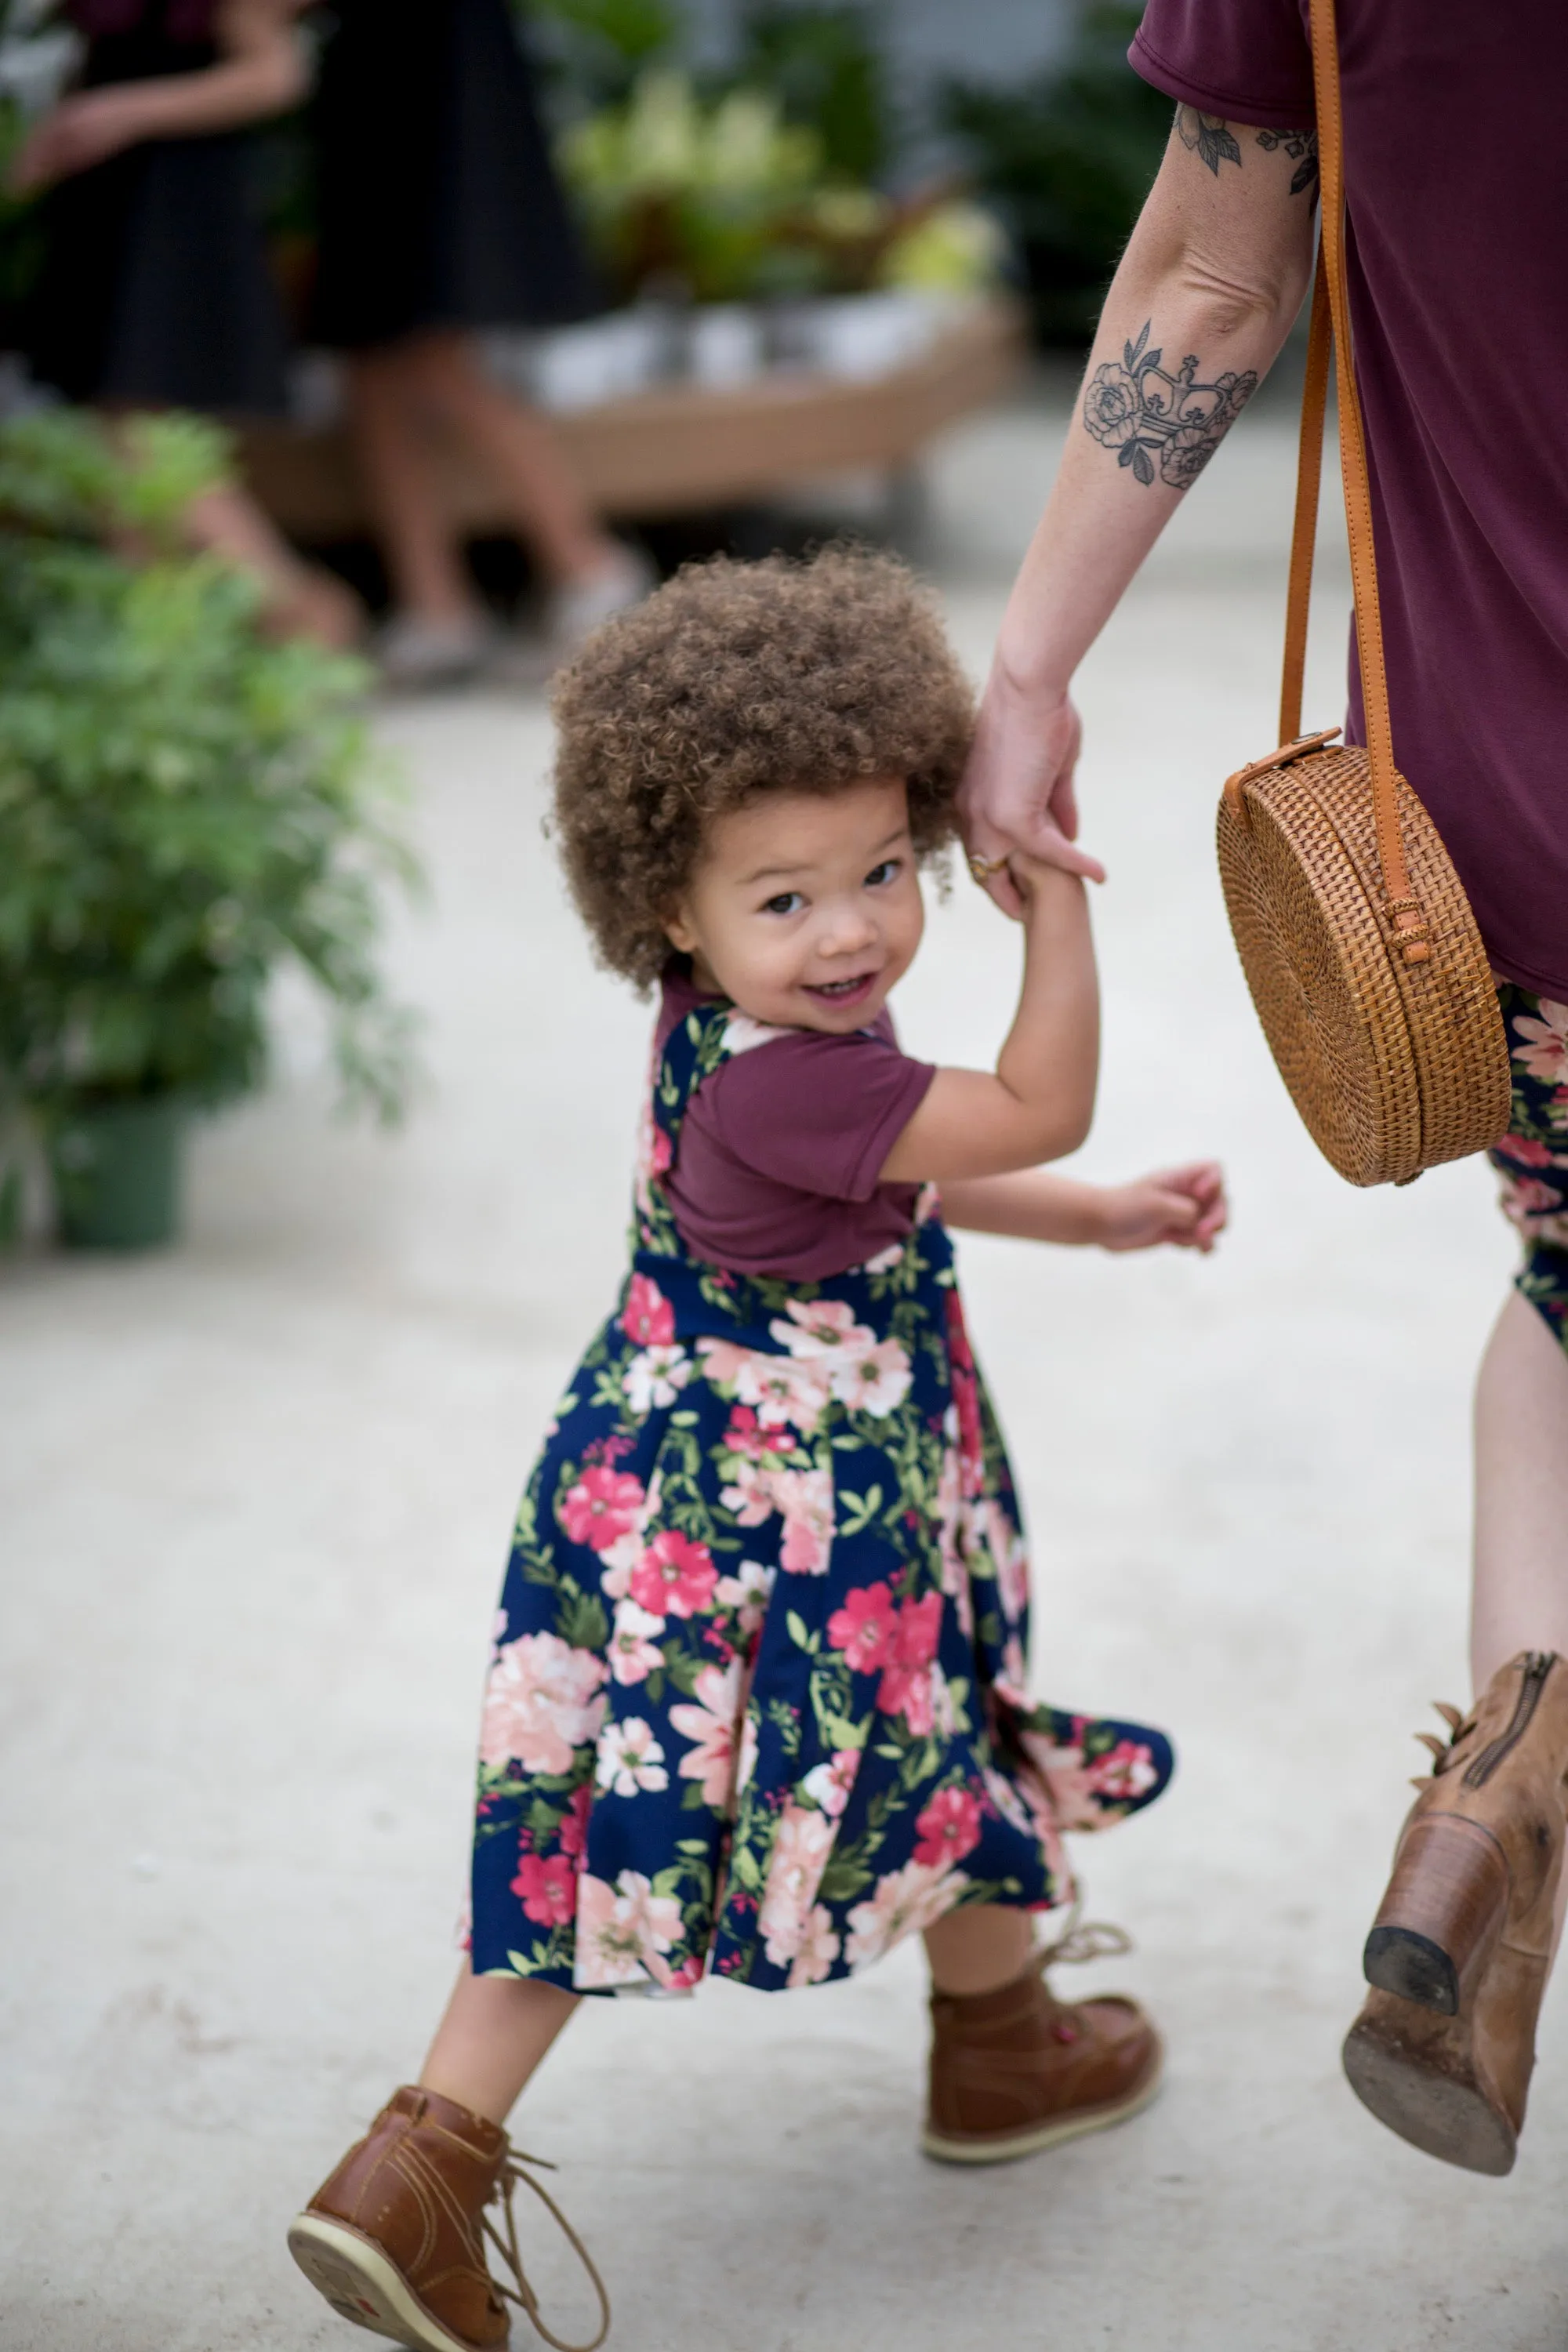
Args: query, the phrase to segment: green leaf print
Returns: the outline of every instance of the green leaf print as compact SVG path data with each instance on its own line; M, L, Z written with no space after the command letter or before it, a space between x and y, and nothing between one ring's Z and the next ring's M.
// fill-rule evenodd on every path
M874 1873L845 1853L836 1853L829 1858L819 1885L819 1896L827 1904L843 1904L862 1894L872 1883Z
M858 1750L864 1747L868 1737L868 1721L855 1722L841 1715L829 1713L819 1717L825 1739L837 1750Z
M556 1620L561 1638L575 1649L600 1650L606 1644L609 1635L609 1620L602 1601L597 1596L584 1593L570 1576L561 1579L561 1599Z
M820 1647L820 1637L809 1630L796 1611L792 1609L786 1612L785 1621L786 1630L795 1645L814 1657Z
M759 1859L750 1845L737 1841L731 1858L731 1870L736 1881L745 1892L760 1895L763 1884L763 1872Z
M876 1517L883 1505L883 1491L880 1484L875 1484L863 1495L841 1488L838 1497L841 1512L837 1531L845 1538L858 1535Z

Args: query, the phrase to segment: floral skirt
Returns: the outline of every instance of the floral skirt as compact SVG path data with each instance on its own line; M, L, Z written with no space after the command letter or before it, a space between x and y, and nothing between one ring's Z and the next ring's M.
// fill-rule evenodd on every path
M859 1320L844 1299L789 1300L764 1349L700 1334L679 1339L656 1282L639 1273L574 1378L523 1499L505 1583L484 1707L472 1874L471 1958L475 1971L535 1977L581 1991L691 1988L707 1969L768 1990L843 1977L963 1903L1049 1907L1071 1895L1059 1832L1103 1826L1154 1800L1173 1769L1168 1742L1144 1727L1030 1705L1025 1692L1028 1573L1008 1465L951 1287L900 1309L900 1338Z
M1509 1134L1489 1157L1504 1180L1500 1204L1522 1237L1525 1255L1516 1281L1521 1294L1536 1307L1561 1344L1568 1349L1568 1005L1540 998L1511 983L1505 983L1499 989L1512 1066L1512 1111Z

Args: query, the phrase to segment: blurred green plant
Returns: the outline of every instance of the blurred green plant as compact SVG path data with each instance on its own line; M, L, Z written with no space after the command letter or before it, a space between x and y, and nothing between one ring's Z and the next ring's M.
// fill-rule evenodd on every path
M1125 54L1142 11L1122 0L1099 0L1086 10L1064 62L1014 91L974 80L949 80L939 99L940 118L959 141L980 190L996 201L1021 249L1037 331L1045 341L1079 342L1091 337L1104 290L1163 153L1171 125L1172 103L1131 71Z
M824 166L830 174L852 183L874 183L887 172L895 143L890 74L878 18L866 7L814 0L796 5L790 0L758 0L742 16L740 50L735 77L740 83L766 90L776 100L786 121L813 129L819 142Z
M805 124L790 123L774 94L742 86L708 99L684 73L656 67L640 76L625 105L603 110L566 131L560 150L567 177L579 198L608 279L620 297L676 287L700 302L855 291L889 285L957 292L991 283L1002 265L1003 241L993 218L941 187L903 202L828 172L823 138Z
M521 33L531 48L540 47L552 79L561 86L568 116L625 103L638 76L653 64L671 58L681 45L685 30L684 16L678 0L529 0L518 8Z
M145 417L110 430L79 413L51 410L0 424L0 1097L48 1123L91 1105L174 1096L193 1105L218 1105L260 1085L268 1062L267 992L274 969L292 961L326 1002L344 1102L395 1120L405 1104L411 1070L409 1015L386 998L374 960L384 880L416 881L416 865L390 819L389 779L370 753L361 709L366 677L359 665L303 644L269 642L258 630L257 588L229 566L184 548L180 521L192 499L223 477L227 456L222 436L187 417Z

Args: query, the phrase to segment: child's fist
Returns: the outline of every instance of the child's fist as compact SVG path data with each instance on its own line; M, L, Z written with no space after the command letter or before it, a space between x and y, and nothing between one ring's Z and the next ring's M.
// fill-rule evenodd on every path
M1228 1218L1222 1171L1217 1163L1205 1162L1157 1173L1107 1190L1104 1198L1104 1226L1100 1245L1110 1251L1128 1251L1165 1244L1193 1247L1208 1254Z

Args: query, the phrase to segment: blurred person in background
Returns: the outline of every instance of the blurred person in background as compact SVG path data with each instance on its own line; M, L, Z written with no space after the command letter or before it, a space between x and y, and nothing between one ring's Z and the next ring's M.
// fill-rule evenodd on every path
M1527 1255L1484 1356L1477 1398L1472 1710L1441 1709L1451 1731L1413 1810L1364 1959L1371 1990L1344 2050L1356 2094L1392 2129L1439 2158L1485 2173L1509 2170L1524 2116L1537 2018L1562 1920L1568 1743L1568 824L1561 751L1568 714L1568 462L1542 401L1563 373L1562 92L1568 87L1568 14L1553 0L1489 11L1463 0L1339 0L1351 313L1368 449L1394 740L1468 891L1499 982L1514 1075L1511 1129L1492 1156ZM1307 0L1149 0L1131 62L1177 105L1167 152L1105 302L1077 424L1005 614L963 790L968 849L985 862L1019 851L1094 876L1101 869L1076 845L1074 674L1178 505L1285 341L1311 277L1318 173ZM1348 739L1364 740L1354 666Z
M64 15L86 39L75 87L34 129L13 164L13 186L43 194L44 258L24 330L33 373L67 397L116 414L175 406L221 415L280 413L285 405L286 330L267 261L254 126L299 104L308 74L293 26L300 0L67 0ZM361 633L358 600L331 575L303 562L239 487L209 489L191 508L187 525L195 541L252 572L264 583L271 626L342 646Z
M391 576L396 610L382 639L383 667L395 683L448 683L480 670L505 642L477 595L455 529L443 508L427 436L433 427L466 443L487 464L547 585L543 653L551 662L567 655L605 618L640 597L653 577L645 561L609 534L591 509L549 425L490 379L473 343L477 331L560 322L592 308L592 289L541 127L529 68L504 0L336 0L316 104L320 240L311 338L341 354L356 454Z

